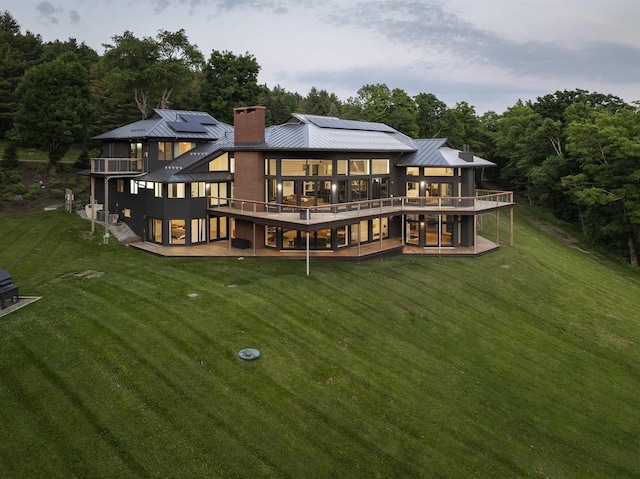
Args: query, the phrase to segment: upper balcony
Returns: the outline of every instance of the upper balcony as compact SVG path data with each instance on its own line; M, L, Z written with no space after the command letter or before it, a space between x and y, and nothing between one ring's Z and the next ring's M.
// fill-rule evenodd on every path
M250 219L265 224L281 225L306 229L313 229L322 225L346 223L364 219L405 214L460 214L473 215L514 206L513 192L481 190L477 190L475 197L396 197L347 203L327 204L312 206L301 206L286 204L270 203L239 199L230 199L213 197L209 197L209 211L238 218Z
M106 175L113 174L138 174L144 172L144 161L140 158L93 158L91 161L91 173L97 173Z

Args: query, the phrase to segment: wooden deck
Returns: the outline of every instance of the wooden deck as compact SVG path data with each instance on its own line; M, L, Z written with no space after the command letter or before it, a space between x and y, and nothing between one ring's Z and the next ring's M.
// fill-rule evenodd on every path
M424 248L403 244L400 239L389 239L356 247L342 248L336 251L329 250L325 251L309 250L309 257L314 260L337 261L364 261L387 257L404 255L441 256L478 256L499 248L497 244L478 236L476 247L460 247L456 248L444 247L439 248L435 247ZM213 243L193 246L164 246L149 242L132 243L128 246L162 257L197 257L234 258L247 257L298 260L305 260L307 256L306 250L277 250L273 248L250 248L246 249L232 248L227 240Z

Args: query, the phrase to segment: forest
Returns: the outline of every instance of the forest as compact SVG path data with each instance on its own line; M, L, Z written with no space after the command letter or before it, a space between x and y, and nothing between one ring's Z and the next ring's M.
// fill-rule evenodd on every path
M39 33L24 32L9 11L0 14L0 139L6 146L2 154L2 169L11 170L17 160L16 147L31 146L46 151L53 170L73 145L83 145L85 162L96 147L89 139L94 135L149 116L155 107L206 111L220 121L232 123L233 108L250 105L265 105L268 125L281 123L291 112L337 116L343 119L383 122L414 138L446 138L458 149L466 143L475 154L495 163L498 167L484 170L477 179L479 185L514 190L522 200L544 209L577 230L584 242L637 267L640 236L640 102L627 103L614 95L580 89L557 91L532 100L519 101L501 113L490 111L480 115L464 100L451 107L428 91L411 96L405 90L381 84L364 84L354 96L342 101L333 93L313 87L305 95L257 82L261 66L252 54L212 50L207 57L189 39L184 31L159 30L155 37L138 38L129 31L114 36L102 55L75 38L45 43Z

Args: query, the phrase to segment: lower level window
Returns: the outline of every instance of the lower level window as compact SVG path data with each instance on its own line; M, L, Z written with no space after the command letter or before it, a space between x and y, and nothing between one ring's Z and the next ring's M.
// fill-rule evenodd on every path
M148 240L154 242L158 243L162 243L162 220L160 219L149 217L147 220L147 236Z
M192 244L197 243L206 242L206 228L205 230L206 220L203 218L196 219L191 219L191 236L192 234L191 242Z
M171 233L170 238L170 244L185 244L186 232L184 219L175 219L170 221L170 229Z

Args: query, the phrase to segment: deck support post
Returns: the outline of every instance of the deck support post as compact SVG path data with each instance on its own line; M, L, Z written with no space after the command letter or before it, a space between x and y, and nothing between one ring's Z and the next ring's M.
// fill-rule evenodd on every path
M514 242L513 240L514 236L514 213L513 208L514 207L510 208L510 246L513 246Z
M108 183L109 177L105 175L104 182L105 195L104 196L105 200L104 209L104 224L105 232L103 238L103 244L106 245L109 243L109 228L108 224L109 220L109 216L108 187Z

